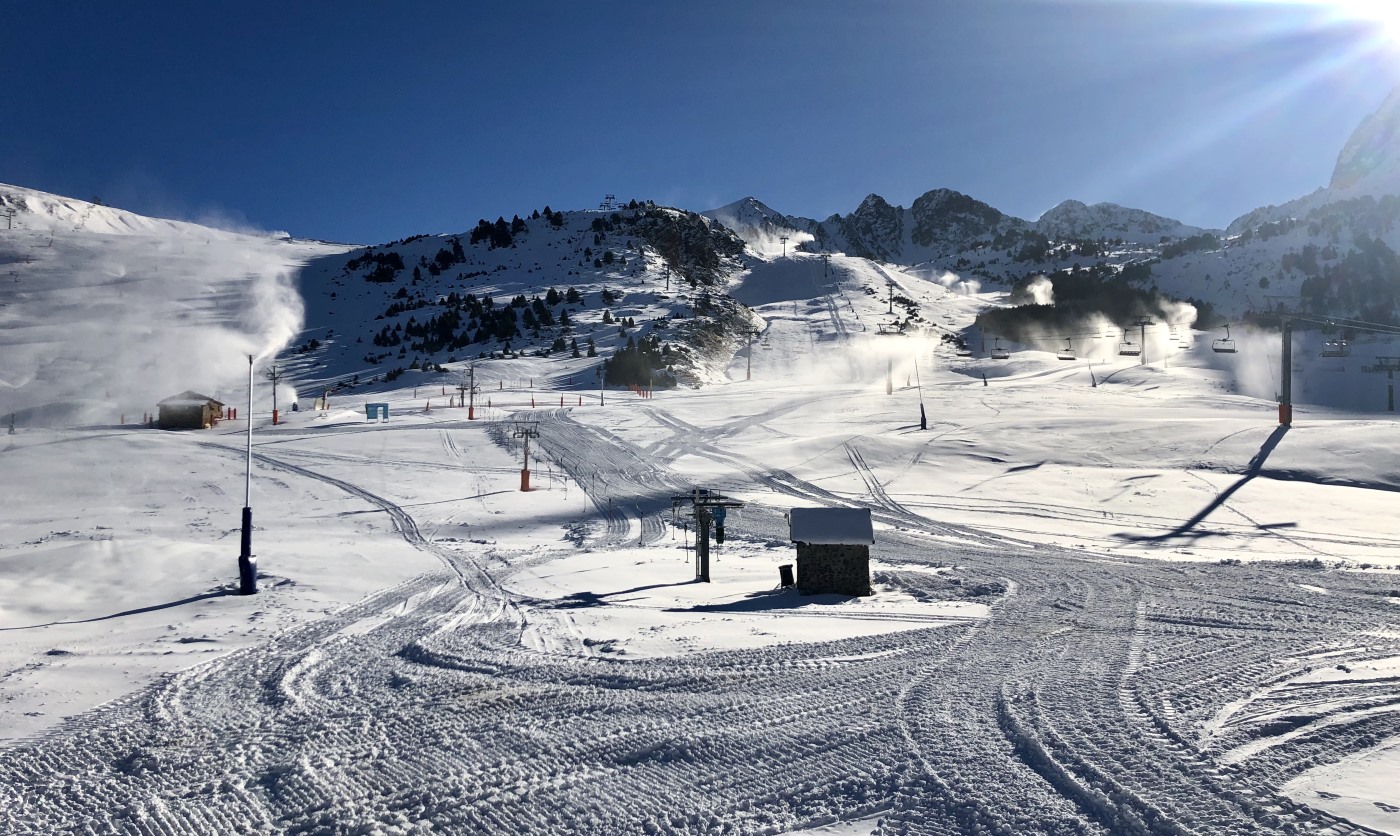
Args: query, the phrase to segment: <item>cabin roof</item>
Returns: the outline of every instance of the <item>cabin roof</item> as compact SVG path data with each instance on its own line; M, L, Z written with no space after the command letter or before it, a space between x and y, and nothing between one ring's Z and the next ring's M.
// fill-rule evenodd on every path
M862 508L794 508L789 511L790 541L811 544L838 545L870 545L874 543L870 509Z
M223 403L215 399L192 390L188 390L160 401L158 405L179 406L192 406L197 405L201 406L211 403L221 407Z

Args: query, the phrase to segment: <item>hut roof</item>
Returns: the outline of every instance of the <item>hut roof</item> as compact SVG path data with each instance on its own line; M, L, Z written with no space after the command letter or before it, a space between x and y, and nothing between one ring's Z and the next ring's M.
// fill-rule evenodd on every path
M185 406L212 404L222 407L223 403L211 397L189 390L183 392L160 401L158 405Z
M794 508L789 511L790 539L794 542L833 545L869 545L874 543L870 509L858 508Z

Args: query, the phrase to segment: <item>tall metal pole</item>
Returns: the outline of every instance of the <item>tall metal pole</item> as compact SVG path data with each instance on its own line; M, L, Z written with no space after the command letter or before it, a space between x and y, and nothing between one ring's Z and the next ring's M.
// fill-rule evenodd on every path
M604 379L602 366L600 366L597 372L599 381L600 393L599 391L600 402L600 406L605 405L604 396Z
M697 579L706 583L710 582L709 559L709 545L711 517L711 511L706 507L699 504L696 508L697 530Z
M748 346L746 366L746 381L751 380L751 368L752 352L754 345L754 341L758 334L756 331L750 333L750 341Z
M1146 350L1145 335L1145 327L1150 324L1154 323L1147 317L1140 317L1137 323L1140 328L1140 341L1139 345L1140 351L1140 365L1145 366L1148 364L1148 355Z
M475 364L473 363L469 368L468 394L469 406L468 420L474 420L474 396L476 387L474 381Z
M927 423L924 402L922 396L922 390L921 381L917 366L917 357L915 357L914 362L915 377L918 387L920 410L920 430L927 430Z
M251 470L252 464L253 382L254 356L249 354L248 405L246 444L245 504L242 510L241 549L238 561L240 581L240 594L249 595L257 593L256 570L256 560L252 552Z
M1292 369L1292 325L1290 320L1285 317L1282 322L1281 379L1281 387L1279 407L1279 425L1291 426L1292 420L1292 383L1291 379Z

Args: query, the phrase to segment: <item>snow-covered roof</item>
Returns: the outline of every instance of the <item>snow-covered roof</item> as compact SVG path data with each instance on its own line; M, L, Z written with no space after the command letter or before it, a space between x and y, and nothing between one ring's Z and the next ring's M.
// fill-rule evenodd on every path
M186 390L186 391L165 399L159 402L160 405L183 406L197 405L202 406L209 403L215 404L223 407L223 403L215 399L193 391L194 390Z
M813 544L848 545L869 545L874 543L870 509L856 508L794 508L789 511L790 537L791 541Z

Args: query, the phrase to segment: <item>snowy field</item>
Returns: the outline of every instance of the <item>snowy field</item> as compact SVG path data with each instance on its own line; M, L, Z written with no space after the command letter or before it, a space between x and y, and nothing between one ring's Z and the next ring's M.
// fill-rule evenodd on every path
M833 282L815 282L820 265L765 256L734 291L764 318L763 340L742 351L712 385L640 396L571 387L580 360L482 364L492 403L475 422L426 381L289 414L278 427L256 413L252 503L262 588L256 597L235 596L244 423L175 434L113 423L63 430L22 427L0 439L7 489L0 533L0 831L7 833L1005 833L1400 833L1400 523L1391 512L1400 477L1390 416L1300 407L1291 429L1279 429L1275 404L1247 395L1205 336L1147 367L1105 351L1091 363L1020 350L1008 362L958 356L941 340L875 334L883 301L859 292L880 270L851 258ZM778 566L794 561L783 515L790 507L870 507L876 523L872 597L804 596L778 587ZM695 581L693 542L670 498L702 485L739 499L709 585ZM992 300L895 275L954 328ZM520 491L519 421L537 421L531 492ZM390 402L389 422L366 423L364 400Z

